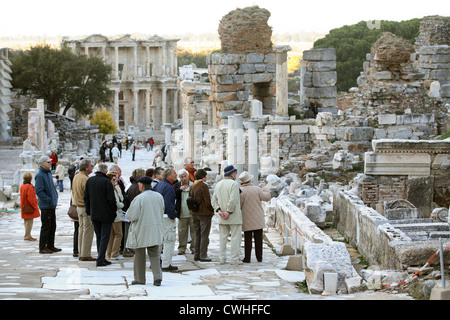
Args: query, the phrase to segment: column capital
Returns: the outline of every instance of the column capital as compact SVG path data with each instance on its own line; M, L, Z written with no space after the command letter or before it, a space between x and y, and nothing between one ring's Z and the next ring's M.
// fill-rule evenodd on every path
M286 52L292 50L291 46L287 45L275 45L273 48L273 50L277 53L281 53Z

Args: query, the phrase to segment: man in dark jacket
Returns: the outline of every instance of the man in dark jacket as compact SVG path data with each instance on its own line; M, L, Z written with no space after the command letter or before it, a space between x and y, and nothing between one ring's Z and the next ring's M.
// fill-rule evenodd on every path
M154 188L154 190L162 195L164 199L164 207L165 207L163 223L163 248L162 271L175 271L179 268L171 265L173 252L174 250L176 238L176 228L175 195L175 191L173 183L177 180L177 173L173 168L169 168L163 171L162 178L163 180L158 183Z
M56 191L51 172L51 159L47 156L43 155L39 160L40 167L35 177L35 188L38 201L38 205L41 212L41 220L42 224L40 233L39 246L39 253L51 253L61 251L59 248L55 248L54 244L56 228L56 212L55 212L58 200L58 194Z
M105 258L106 251L110 236L112 224L116 217L117 206L114 192L114 188L110 180L106 175L108 168L106 164L102 163L98 165L98 170L94 176L89 178L86 183L84 198L86 214L91 216L91 220L94 226L94 230L96 235L98 255L96 265L99 267L111 264Z

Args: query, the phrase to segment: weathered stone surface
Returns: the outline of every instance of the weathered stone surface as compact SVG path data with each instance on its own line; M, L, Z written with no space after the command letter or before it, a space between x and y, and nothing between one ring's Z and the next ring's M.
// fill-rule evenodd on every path
M309 61L307 65L307 71L316 71L320 72L324 71L331 71L336 70L336 61Z
M237 9L230 12L220 20L218 31L221 41L222 53L268 53L272 51L272 43L271 41L272 31L271 27L267 24L270 14L268 10L255 6L241 9ZM256 58L256 54L250 57L252 58Z
M335 71L330 71L328 72L313 72L312 74L312 78L313 86L316 87L331 87L335 85L337 81L337 72Z
M303 58L304 60L315 61L319 61L330 60L335 61L336 59L336 53L334 48L324 48L322 49L317 49L307 50L303 51Z
M309 97L314 99L315 98L332 98L337 97L337 91L336 87L312 87L308 88L305 88L305 94Z
M365 157L365 174L376 175L408 175L412 174L417 175L429 175L430 173L431 160L429 154L413 154L391 153L382 153L366 152Z
M344 243L337 242L316 244L307 242L304 247L305 266L305 274L307 278L308 287L311 293L322 293L324 289L324 285L323 276L325 272L334 272L338 274L338 280L337 289L346 291L345 279L353 277L353 268L351 264L350 256L346 248Z

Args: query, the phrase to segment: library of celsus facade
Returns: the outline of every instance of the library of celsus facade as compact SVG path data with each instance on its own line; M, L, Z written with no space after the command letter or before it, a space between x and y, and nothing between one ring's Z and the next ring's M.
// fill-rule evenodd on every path
M174 122L179 118L178 103L177 72L177 43L178 39L166 39L155 35L146 39L134 39L129 35L125 35L118 38L108 38L102 35L91 35L85 38L76 40L64 38L61 45L70 48L76 53L99 56L112 66L112 78L109 87L113 93L111 104L107 109L111 112L118 128L126 131L130 126L142 130L150 128L158 131L162 124Z

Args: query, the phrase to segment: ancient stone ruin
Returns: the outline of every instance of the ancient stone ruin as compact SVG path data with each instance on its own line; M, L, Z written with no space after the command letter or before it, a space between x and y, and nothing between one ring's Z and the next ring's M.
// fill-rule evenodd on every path
M374 45L365 62L357 87L351 89L349 103L339 106L336 88L336 54L333 48L306 50L301 63L300 93L303 105L314 104L318 107L313 117L300 119L289 117L287 109L287 53L291 47L273 45L271 41L271 27L266 24L271 14L266 10L252 7L234 10L222 18L219 25L222 51L207 56L209 84L194 79L192 68L183 68L176 84L180 98L167 99L165 89L176 91L174 80L156 97L161 98L162 110L154 119L147 89L145 103L137 89L117 87L117 91L130 90L138 95L128 95L127 104L136 108L123 119L138 126L158 119L168 152L164 163L159 157L157 165L173 165L177 170L183 167L183 158L194 157L196 167L208 167L211 188L220 177L223 167L232 163L239 171L246 170L258 178L254 182L264 181L274 197L264 206L269 229L282 234L285 247L305 272L309 293L320 294L352 293L370 288L380 289L386 283L400 282L423 265L436 252L439 236L448 244L450 233L447 220L450 201L450 140L436 140L450 129L447 88L449 55L448 46L448 20L433 18L425 19L415 46L392 34L384 34ZM98 138L94 128L87 126L84 137L74 127L72 133L79 142L75 148L64 134L55 135L54 140L70 159L84 153L95 158ZM173 63L170 70L146 64L140 70L139 56L150 64L154 49L164 56L159 43L149 43L147 38L141 51L124 49L135 57L127 75L134 77L143 71L138 80L147 83L146 74L152 72L166 72L173 77ZM30 111L35 141L24 144L24 151L29 152L31 144L52 149L54 144L45 142L42 106ZM59 123L69 128L75 125L68 119L46 114L52 120L46 127L58 131ZM346 242L356 248L368 265L350 255ZM339 237L328 235L330 225L340 233ZM374 269L380 272L379 281L374 285ZM168 101L175 103L176 110L167 111ZM75 41L72 43L92 50L87 43ZM115 84L121 87L126 83L116 78ZM114 111L122 99L116 95ZM386 270L396 270L392 278ZM438 36L431 30L442 30ZM437 259L429 267L437 267ZM447 250L445 256L447 262L450 254ZM181 114L182 122L175 116Z
M221 52L224 54L241 54L258 53L267 54L272 52L272 28L267 24L270 17L270 12L265 9L254 6L241 9L237 9L230 12L220 20L218 31L221 42Z

